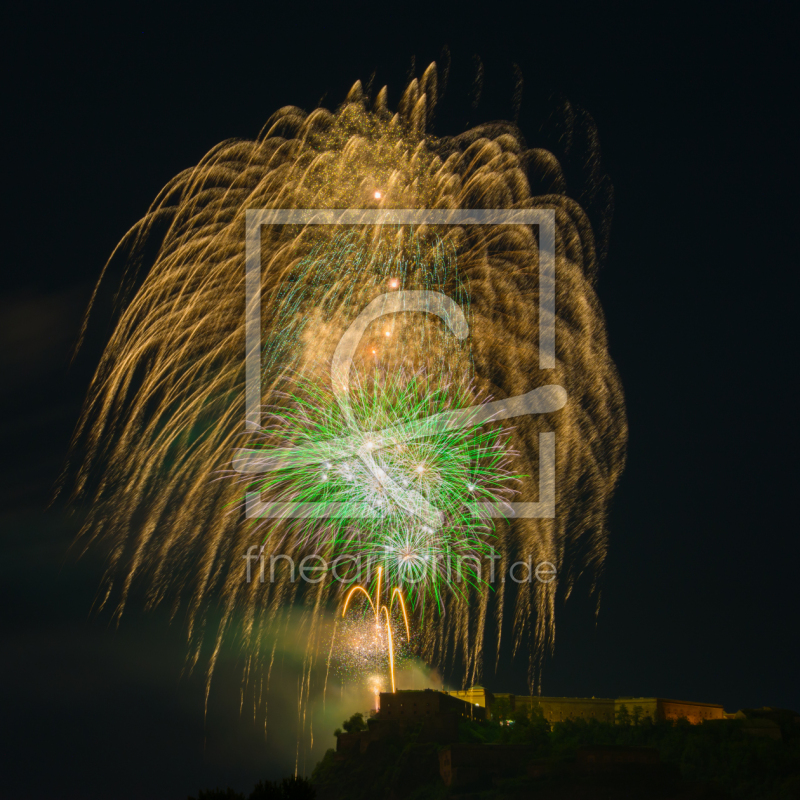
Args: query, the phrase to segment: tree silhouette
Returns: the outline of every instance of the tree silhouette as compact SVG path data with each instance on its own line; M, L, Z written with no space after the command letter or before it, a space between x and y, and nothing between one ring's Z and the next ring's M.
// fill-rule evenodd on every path
M255 785L247 800L316 800L316 791L310 781L302 777L292 776L285 778L279 782L261 781ZM223 789L216 788L212 790L198 792L197 800L245 800L245 796L229 788ZM188 800L196 800L189 796Z
M348 733L353 733L367 730L367 726L362 713L358 712L354 714L347 720L343 722L344 731Z
M205 791L199 791L198 793L197 800L245 800L244 795L235 791L229 787L225 789L217 788ZM196 800L189 796L188 800Z

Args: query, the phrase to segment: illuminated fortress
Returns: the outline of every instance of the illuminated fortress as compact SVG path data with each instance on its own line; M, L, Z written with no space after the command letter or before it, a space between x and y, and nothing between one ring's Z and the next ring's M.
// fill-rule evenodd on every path
M337 734L337 752L365 752L371 742L393 735L402 734L411 726L417 729L418 741L432 741L446 744L458 742L460 721L466 720L482 722L488 719L505 720L517 712L529 713L538 709L549 724L573 719L594 720L600 722L638 722L648 718L653 721L686 719L690 724L699 724L706 720L732 719L735 715L725 713L722 705L648 697L594 698L576 698L525 696L501 693L494 694L477 685L465 690L444 692L430 689L388 692L379 694L379 707L364 731Z
M499 693L495 695L479 685L465 690L447 692L451 696L458 698L472 705L487 709L489 716L493 716L492 709L500 707L512 714L517 711L530 711L538 708L548 723L564 721L570 719L593 719L603 722L611 722L627 716L633 720L649 718L655 721L685 719L693 724L699 724L705 720L722 719L733 716L726 713L721 705L689 701L684 701L653 697L585 698L526 696Z

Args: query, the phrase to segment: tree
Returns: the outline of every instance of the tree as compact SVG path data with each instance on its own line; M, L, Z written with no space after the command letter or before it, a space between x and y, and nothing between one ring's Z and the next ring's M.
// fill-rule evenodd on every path
M291 776L284 778L281 782L261 781L255 785L247 800L316 800L316 790L310 781L302 777ZM229 788L225 789L217 789L199 792L197 800L245 800L245 796ZM187 800L196 800L190 796Z
M280 786L270 781L259 781L254 787L247 800L282 800L283 797Z
M280 785L280 797L283 800L315 800L316 796L316 791L310 781L302 777L292 776L283 779ZM259 799L251 796L251 800L257 800Z
M497 697L491 707L491 716L493 720L502 723L510 719L512 715L510 700L506 697Z
M198 794L197 800L245 800L244 795L240 794L229 787L225 789L216 788L208 791L199 791ZM193 800L195 799L189 796L188 800Z
M347 720L343 722L343 728L346 733L354 733L367 730L367 726L362 713L358 712L354 714Z
M542 726L542 725L547 726L547 722L540 702L538 700L532 702L529 711L529 716L532 724Z
M512 717L514 724L511 730L510 743L534 745L537 755L541 756L546 754L549 750L549 726L540 710L532 708L528 710L522 709L516 710Z

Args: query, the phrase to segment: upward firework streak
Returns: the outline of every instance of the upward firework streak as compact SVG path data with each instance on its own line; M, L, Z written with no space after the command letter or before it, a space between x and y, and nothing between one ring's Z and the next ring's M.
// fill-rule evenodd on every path
M436 138L427 131L440 92L435 64L405 89L396 114L388 110L385 88L370 102L357 83L337 111L285 108L274 115L257 141L225 141L166 186L144 218L124 237L109 264L126 264L122 311L97 371L74 442L83 459L77 472L76 494L92 500L84 534L107 545L108 568L102 600L121 614L137 580L145 585L151 607L168 600L176 617L187 619L191 666L200 659L204 635L211 635L209 682L225 636L236 636L247 656L246 675L273 658L261 649L281 608L304 605L299 623L311 655L322 649L322 610L344 602L353 585L334 581L303 584L281 569L273 581L245 580L243 556L256 540L267 564L272 557L362 553L378 560L385 583L405 590L412 625L429 612L414 644L425 661L445 668L458 658L466 681L479 679L487 624L529 646L532 686L543 652L554 644L556 592L568 596L578 575L598 575L606 554L606 510L623 466L627 433L623 398L593 283L606 248L611 205L610 185L600 166L596 132L589 116L567 105L555 109L551 124L568 157L569 193L558 155L528 146L512 123L492 123L451 138ZM551 211L555 220L555 283L541 283L539 233L532 225L264 225L258 242L261 270L244 276L247 209L407 210L502 209ZM498 583L492 593L477 571L460 583L427 568L449 553L482 555L497 554L499 575L517 560L555 563L559 579L551 583ZM261 393L254 398L265 423L241 436L245 397L245 320L254 320L260 340ZM555 349L544 367L540 361L539 308L555 309ZM541 501L543 486L557 502L556 516L533 519L507 510ZM391 314L358 316L374 302L399 304ZM439 295L443 317L414 301ZM250 284L256 284L262 305L245 306ZM444 613L424 606L426 593ZM260 516L246 519L242 506Z
M379 566L374 601L364 586L355 586L348 592L343 606L342 617L346 615L350 601L356 593L360 592L365 595L375 615L375 626L379 629L383 618L385 622L385 628L387 639L387 644L392 692L396 692L395 677L395 667L394 642L391 625L391 607L396 598L401 609L405 625L407 640L411 637L407 612L401 590L395 586L390 593L389 606L381 603L381 570Z

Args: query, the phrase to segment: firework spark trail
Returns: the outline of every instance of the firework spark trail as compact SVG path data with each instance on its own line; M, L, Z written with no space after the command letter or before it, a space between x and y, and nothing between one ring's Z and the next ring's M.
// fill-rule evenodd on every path
M410 628L406 608L402 593L397 586L389 590L390 597L389 606L382 603L381 585L382 569L378 567L374 600L363 586L359 585L352 587L345 598L342 611L342 617L346 615L349 604L354 595L359 592L363 593L370 605L375 615L375 628L380 630L382 614L385 618L385 628L387 640L386 649L388 655L390 676L392 692L395 692L395 653L390 614L391 606L396 598L404 620L407 640L411 639Z
M491 554L493 537L492 514L482 510L504 504L514 490L508 486L518 480L504 468L512 454L502 429L483 430L482 425L495 415L495 407L478 406L475 411L434 413L444 406L468 404L474 397L468 389L457 390L453 382L431 385L426 375L406 375L402 372L375 373L371 382L359 386L348 400L349 418L342 418L337 401L309 386L310 399L290 404L269 415L269 429L262 434L272 444L286 436L298 443L299 458L276 458L273 453L293 453L289 447L247 451L256 465L267 465L267 477L251 480L248 460L242 470L247 477L247 497L269 495L269 518L287 521L282 528L293 543L302 541L327 556L351 561L365 555L366 567L382 565L385 575L410 595L415 608L431 598L441 610L444 590L459 591L451 573L451 562L455 559L460 581L465 558L478 562ZM352 448L338 434L351 428L363 429ZM398 431L398 437L377 442L369 430ZM401 435L412 428L405 420L418 418L424 435ZM259 537L265 547L274 530L263 523L268 535ZM467 561L468 578L482 582ZM328 444L321 449L305 443L321 439ZM329 442L342 445L338 452ZM320 452L331 461L318 459Z
M499 640L510 607L515 645L528 641L533 685L542 654L554 642L556 592L567 596L580 575L598 576L606 553L606 510L624 464L627 430L620 382L608 352L604 320L594 288L599 259L606 247L611 193L600 169L593 122L565 104L555 121L574 183L569 193L561 162L549 151L528 148L512 123L486 124L455 137L437 138L426 132L437 100L436 67L432 64L420 79L410 81L393 115L382 89L371 106L357 83L339 110L283 108L272 117L257 141L225 141L164 187L145 217L121 240L109 263L125 263L121 313L96 373L74 440L80 457L74 493L93 501L84 541L105 543L109 554L103 601L121 615L135 584L147 587L148 607L167 602L188 621L189 668L198 664L206 635L215 642L207 673L210 682L220 642L230 630L256 665L266 657L258 650L279 609L297 603L307 609L309 642L318 640L318 610L342 599L346 585L301 586L282 574L274 583L244 582L242 557L253 539L253 528L229 510L241 501L241 483L209 480L240 449L244 393L244 273L245 213L248 208L554 209L556 218L556 368L538 374L538 239L530 226L383 228L365 226L342 232L319 226L269 226L262 230L263 404L270 409L297 388L296 376L324 385L338 342L358 314L386 290L439 292L452 298L470 317L470 336L464 344L447 335L441 321L415 310L394 315L388 337L379 324L368 327L352 363L355 372L366 376L377 358L387 373L425 369L463 378L474 397L511 398L550 384L567 387L570 402L556 414L516 420L513 474L527 476L518 488L521 499L534 498L538 481L538 433L553 430L558 442L554 476L558 505L556 519L498 520L493 535L503 572L516 559L553 562L558 568L558 582L501 586L495 594L477 589L450 599L440 625L426 625L417 639L420 656L444 668L460 659L467 682L480 677L488 617L493 615ZM291 544L291 525L278 519L267 537L266 558ZM219 624L207 633L215 607L223 609ZM293 543L299 558L307 551L305 540Z
M370 431L365 434L374 450L408 443L414 440L438 435L446 431L466 427L479 427L486 422L499 421L517 416L560 410L566 402L566 392L559 386L546 386L533 390L525 395L505 400L493 401L469 408L429 415L422 419L378 431ZM294 448L277 448L267 451L242 448L237 451L233 459L233 467L235 471L246 474L305 467L355 456L363 445L364 435L330 440Z

